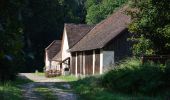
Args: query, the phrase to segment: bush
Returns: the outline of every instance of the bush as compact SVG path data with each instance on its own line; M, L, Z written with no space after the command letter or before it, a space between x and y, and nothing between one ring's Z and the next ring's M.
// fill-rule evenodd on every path
M107 88L112 90L117 91L128 93L133 93L148 94L152 95L163 92L166 92L169 88L170 81L166 79L169 79L170 67L166 67L160 64L149 63L141 64L139 60L137 59L128 59L123 62L114 69L103 75L102 80L102 85Z

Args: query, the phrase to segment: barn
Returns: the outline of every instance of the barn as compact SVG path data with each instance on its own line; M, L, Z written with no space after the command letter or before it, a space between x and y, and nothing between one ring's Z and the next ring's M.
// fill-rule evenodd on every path
M62 74L64 74L65 68L69 69L69 73L73 75L79 76L83 75L90 75L101 74L108 70L112 67L114 67L115 64L123 59L132 55L131 49L132 45L132 42L128 41L128 39L131 35L127 28L129 23L131 22L131 18L127 15L124 13L124 9L120 9L114 13L109 17L96 25L76 24L71 23L69 24L65 24L64 27L63 35L61 45L61 49L56 49L56 55L52 57L50 57L52 64L51 66L57 64L57 70L61 70ZM46 60L46 66L50 66Z
M54 40L49 46L45 48L45 60L44 58L45 62L45 69L46 71L54 69L57 69L55 68L59 65L60 61L58 60L54 60L54 58L56 55L57 54L60 52L61 46L61 40ZM60 57L56 58L59 59L59 58Z
M61 56L62 60L61 65L62 66L61 69L63 75L65 73L63 73L65 68L71 69L70 68L70 61L72 57L71 56L71 52L67 51L71 48L86 35L93 27L93 25L80 24L76 24L70 23L69 24L65 24L64 27L63 35L62 39L61 48Z
M130 36L131 35L128 31L127 27L130 22L131 22L131 18L125 14L123 10L119 10L108 18L104 20L95 26L92 30L88 32L88 34L83 37L80 41L69 50L71 53L72 58L71 61L71 67L70 71L72 75L73 74L77 76L82 75L88 75L101 74L109 69L117 62L127 57L131 56L131 42L127 40Z

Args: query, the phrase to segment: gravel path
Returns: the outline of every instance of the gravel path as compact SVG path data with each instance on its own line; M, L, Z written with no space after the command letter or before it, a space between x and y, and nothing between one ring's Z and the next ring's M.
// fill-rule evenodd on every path
M54 92L52 93L56 98L56 100L77 100L77 94L73 93L71 89L70 90L70 85L64 81L62 80L60 80L56 78L47 78L43 76L39 76L35 74L29 73L21 73L18 75L22 78L27 78L33 81L33 82L25 84L21 86L23 89L23 95L25 99L23 100L44 100L44 99L41 95L34 91L36 89L34 88L41 87L47 87L50 91ZM62 89L58 87L62 87L61 86L65 88L63 89Z

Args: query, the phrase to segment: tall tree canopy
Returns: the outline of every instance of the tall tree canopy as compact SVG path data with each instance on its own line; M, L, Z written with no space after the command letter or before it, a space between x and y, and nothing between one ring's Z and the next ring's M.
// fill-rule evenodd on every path
M147 54L169 54L170 52L170 1L168 0L143 0L135 1L137 0L132 0L131 5L131 6L133 10L129 12L131 14L134 21L133 22L129 27L130 31L135 34L134 35L133 41L134 39L136 42L136 44L134 46L134 52L136 55Z
M84 5L85 0L0 0L0 46L1 44L0 51L0 80L8 79L12 79L9 77L11 77L15 76L18 71L24 71L26 72L35 71L35 69L42 70L44 65L44 49L55 39L61 39L64 23L84 23L85 21L85 17L86 11Z
M107 17L108 17L108 15L112 14L114 10L122 5L129 0L87 0L86 3L86 7L87 11L86 20L87 24L95 24L99 23L99 22Z
M24 51L26 52L26 57L27 59L25 64L30 66L24 69L27 71L30 70L30 71L34 71L36 69L41 69L42 71L42 68L44 60L44 49L55 39L61 39L64 23L84 23L85 17L84 1L68 0L25 0L27 1L25 4L24 10L22 12L24 27L25 45L26 43Z
M21 10L23 7L24 1L20 0L1 0L0 3L0 80L13 79L14 77L12 76L15 76L19 70L18 69L22 67L20 66L23 61L23 56L22 58L23 52L22 48L23 46L23 31L21 15Z

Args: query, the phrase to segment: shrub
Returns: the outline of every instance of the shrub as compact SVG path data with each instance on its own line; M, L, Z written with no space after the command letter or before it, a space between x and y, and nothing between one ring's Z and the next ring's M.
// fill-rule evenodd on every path
M117 91L128 93L134 93L149 94L153 95L158 93L163 92L168 88L170 87L165 87L165 84L169 84L170 82L165 79L169 79L168 76L170 72L170 68L160 64L149 63L141 64L139 60L137 59L129 59L127 60L126 60L120 64L114 69L110 71L102 76L102 85L107 88L112 90Z

